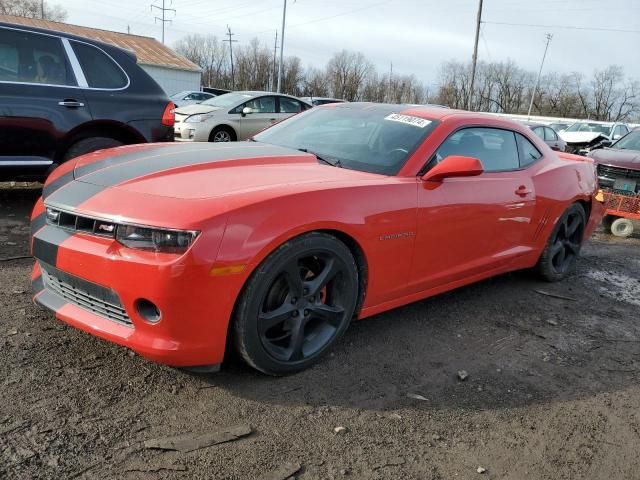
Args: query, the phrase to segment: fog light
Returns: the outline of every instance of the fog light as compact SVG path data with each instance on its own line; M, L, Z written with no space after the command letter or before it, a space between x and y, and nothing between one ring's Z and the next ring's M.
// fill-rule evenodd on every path
M159 322L161 318L161 314L159 308L152 302L148 300L144 299L138 299L135 303L135 307L138 313L142 318L148 322L153 323Z

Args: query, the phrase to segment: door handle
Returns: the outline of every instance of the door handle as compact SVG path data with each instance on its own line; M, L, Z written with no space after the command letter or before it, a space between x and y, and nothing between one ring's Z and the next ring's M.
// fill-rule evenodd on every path
M275 118L270 118L269 121L274 122L278 119Z
M525 185L521 186L515 191L515 194L521 197L525 197L532 193Z
M58 105L70 108L74 108L85 107L84 103L78 101L73 99L65 99L65 100L58 102Z

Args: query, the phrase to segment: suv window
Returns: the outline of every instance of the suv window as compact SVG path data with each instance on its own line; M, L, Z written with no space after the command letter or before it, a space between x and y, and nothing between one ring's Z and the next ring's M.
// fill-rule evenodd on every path
M533 127L533 132L538 136L543 139L544 139L544 128L542 127L535 127L534 129Z
M552 129L548 127L545 127L545 132L544 139L548 141L557 141L558 139L556 132Z
M298 113L304 110L303 105L299 102L293 99L285 97L280 97L280 113Z
M71 43L81 66L89 87L93 88L116 89L124 88L127 84L128 80L122 69L109 57L99 49L90 45L73 41Z
M468 156L478 158L487 172L519 169L520 164L514 132L495 128L483 128L476 127L461 129L449 137L439 148L436 153L436 157L439 162L448 156L455 155Z
M535 147L535 145L524 136L518 133L517 134L518 146L521 156L520 167L525 167L533 163L542 157L542 153ZM544 130L550 130L549 128Z
M6 81L30 83L38 83L52 85L77 85L66 56L61 40L56 37L29 33L16 30L6 30L0 29L0 81Z

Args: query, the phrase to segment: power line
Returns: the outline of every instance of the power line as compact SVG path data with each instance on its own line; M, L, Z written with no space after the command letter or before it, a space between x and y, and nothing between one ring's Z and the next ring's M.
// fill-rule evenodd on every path
M515 26L526 27L541 28L564 29L576 30L595 31L602 31L624 33L640 33L640 30L620 29L601 27L585 27L565 25L551 25L535 24L513 23L505 22L483 21L482 23L488 24L499 25Z
M154 22L160 21L162 25L162 43L165 43L165 23L170 23L173 21L170 19L165 19L166 11L172 11L176 15L176 10L172 8L165 8L165 0L162 0L162 8L152 3L150 6L152 13L154 8L161 11L162 17L154 16Z

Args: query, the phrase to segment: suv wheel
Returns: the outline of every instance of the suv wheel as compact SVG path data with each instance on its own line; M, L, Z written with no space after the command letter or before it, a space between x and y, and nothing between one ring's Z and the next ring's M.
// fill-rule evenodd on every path
M122 146L123 143L112 138L106 137L89 137L91 138L86 138L75 143L69 148L64 156L64 161L98 150Z

